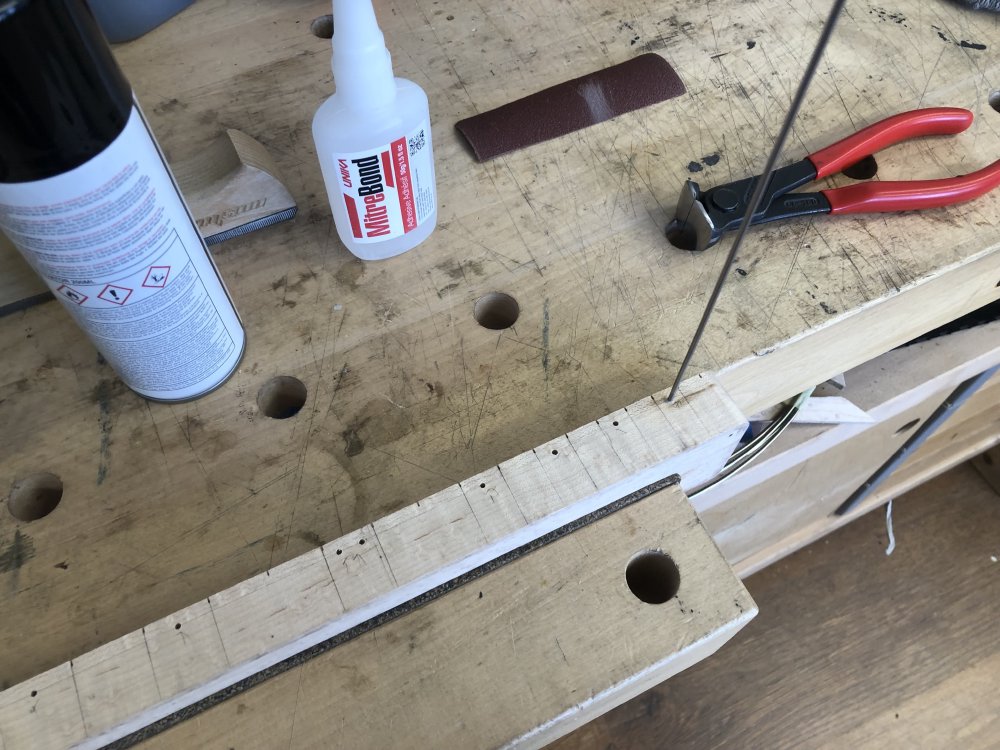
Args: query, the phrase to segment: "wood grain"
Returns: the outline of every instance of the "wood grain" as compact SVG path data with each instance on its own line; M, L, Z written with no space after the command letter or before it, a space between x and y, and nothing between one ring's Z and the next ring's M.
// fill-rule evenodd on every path
M692 175L707 185L758 171L827 5L769 0L708 6L687 0L665 9L643 2L514 0L493 7L459 0L377 3L397 74L417 81L430 96L440 193L439 226L425 245L395 260L367 265L351 258L335 238L309 133L311 115L331 90L328 43L309 34L309 21L329 10L322 0L250 1L200 0L164 26L115 50L163 146L174 161L197 155L226 127L241 129L267 146L301 209L296 221L229 243L215 255L248 328L245 363L224 388L189 405L152 405L125 391L57 305L43 306L0 320L0 488L41 470L59 475L66 491L54 513L29 525L0 518L0 559L18 561L0 574L0 641L19 645L0 654L0 686L13 684L276 566L578 428L603 418L669 385L722 260L721 250L695 256L668 247L662 231L684 179ZM772 403L1000 294L1000 198L991 196L959 208L891 216L790 222L756 230L746 246L694 365L696 371L720 371L743 409ZM901 109L939 104L971 107L977 120L966 134L899 145L879 158L880 175L913 178L968 172L995 157L1000 121L985 100L1000 65L995 55L959 45L995 37L992 16L905 0L895 7L903 22L861 8L845 17L791 140L796 157ZM455 121L563 80L628 59L641 51L657 51L677 69L689 94L480 166L467 155L451 127ZM267 420L255 402L260 388L276 375L296 375L309 389L305 408L291 420ZM497 333L477 326L471 314L475 300L498 289L517 296L522 314L513 328Z
M992 490L965 464L908 493L894 503L895 553L887 558L884 513L872 513L746 580L761 612L742 634L713 657L639 697L551 746L556 750L604 750L608 748L702 750L733 747L870 749L913 747L941 750L959 747L975 750L996 747L1000 709L997 670L1000 648L995 627L1000 590L998 529L1000 510Z
M1000 450L994 448L986 451L972 460L972 464L974 467L998 494L1000 494Z
M671 475L682 487L700 486L720 471L748 423L719 389L704 377L685 385L677 402L666 404L661 393L630 406L609 435L595 422L506 462L462 485L454 485L345 536L270 569L97 648L43 675L44 694L32 678L0 692L0 743L5 722L22 728L6 739L3 750L60 748L68 725L75 727L80 748L98 748L146 727L414 599L470 571ZM656 445L653 460L639 471L626 471L615 446ZM723 574L719 586L733 577L728 568L700 558L687 564ZM676 656L686 664L706 650L700 646ZM671 513L692 522L694 512L677 507ZM720 557L712 543L702 547L705 556ZM46 702L43 713L26 695ZM570 713L588 715L582 706ZM538 721L554 719L561 709ZM47 686L58 675L55 689Z
M350 747L354 748L539 747L714 652L755 615L755 607L676 487L657 493L504 566L395 621L336 648L144 743L141 747L270 748ZM625 569L635 553L663 549L682 571L677 597L660 605L637 600L625 582Z
M841 518L830 517L833 510L875 472L960 383L1000 362L1000 321L895 350L847 373L845 393L874 419L870 424L849 423L821 428L792 426L758 462L727 481L701 492L693 499L696 509L731 563L743 574L750 573L927 479L987 448L990 440L1000 443L1000 377L994 377L972 401L958 410L858 511Z

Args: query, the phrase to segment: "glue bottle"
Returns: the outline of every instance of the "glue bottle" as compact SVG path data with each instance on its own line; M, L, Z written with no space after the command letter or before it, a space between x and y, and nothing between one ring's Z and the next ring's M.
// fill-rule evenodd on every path
M437 206L428 100L423 90L415 83L393 76L391 59L377 22L371 0L333 0L334 33L332 67L337 91L319 107L313 121L313 136L339 238L353 254L364 260L378 260L395 256L416 246L430 235L436 224Z

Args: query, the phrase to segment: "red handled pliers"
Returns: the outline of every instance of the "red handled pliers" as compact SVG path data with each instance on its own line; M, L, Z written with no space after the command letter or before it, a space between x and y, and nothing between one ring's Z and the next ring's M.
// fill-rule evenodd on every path
M954 134L966 130L973 121L973 112L959 108L928 108L901 113L874 124L791 165L775 170L751 224L758 224L807 215L888 212L940 207L974 199L1000 185L1000 160L978 171L962 176L935 180L866 182L817 192L789 193L794 189L814 180L830 176L855 164L882 148L918 136ZM703 192L695 182L687 181L680 197L674 219L667 227L667 236L675 246L691 250L703 250L717 243L724 232L738 228L746 211L759 175L718 186Z

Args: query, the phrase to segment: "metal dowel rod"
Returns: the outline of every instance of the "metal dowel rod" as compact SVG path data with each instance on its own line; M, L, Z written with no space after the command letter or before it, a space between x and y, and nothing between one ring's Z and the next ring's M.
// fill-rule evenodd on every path
M891 473L910 457L950 416L957 409L1000 369L999 364L961 383L902 446L862 485L836 509L834 515L841 516L849 512L881 485Z

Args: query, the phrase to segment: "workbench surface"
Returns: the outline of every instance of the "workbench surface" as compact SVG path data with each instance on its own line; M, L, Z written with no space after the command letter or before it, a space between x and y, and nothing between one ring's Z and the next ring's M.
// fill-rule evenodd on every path
M193 403L150 404L127 390L55 302L0 318L0 487L40 471L59 476L65 492L54 513L28 524L0 516L0 689L18 682L664 387L673 380L724 258L726 242L700 255L672 248L662 234L686 177L707 186L759 172L828 9L827 3L764 0L736 3L509 0L492 6L458 0L375 2L397 74L418 82L430 97L440 204L438 228L420 248L389 261L368 264L352 258L336 237L311 138L311 115L332 89L329 42L312 35L309 23L330 9L320 0L200 0L164 26L115 51L170 159L193 157L226 128L239 128L266 144L301 209L296 220L227 242L213 251L247 327L248 348L241 368L221 389ZM748 237L690 373L712 371L746 413L778 401L998 296L1000 275L1000 193L957 207L899 215L803 220L755 229ZM1000 85L1000 15L972 12L942 0L899 0L888 7L849 2L789 142L788 162L886 116L921 106L967 106L977 117L967 133L900 144L878 158L880 176L911 180L967 173L1000 157L1000 114L988 102ZM674 65L688 89L681 97L483 164L475 163L452 127L459 119L651 50ZM300 413L284 421L264 417L256 400L262 386L282 374L302 380L309 394ZM512 294L521 310L514 326L497 332L476 323L474 302L493 292Z

